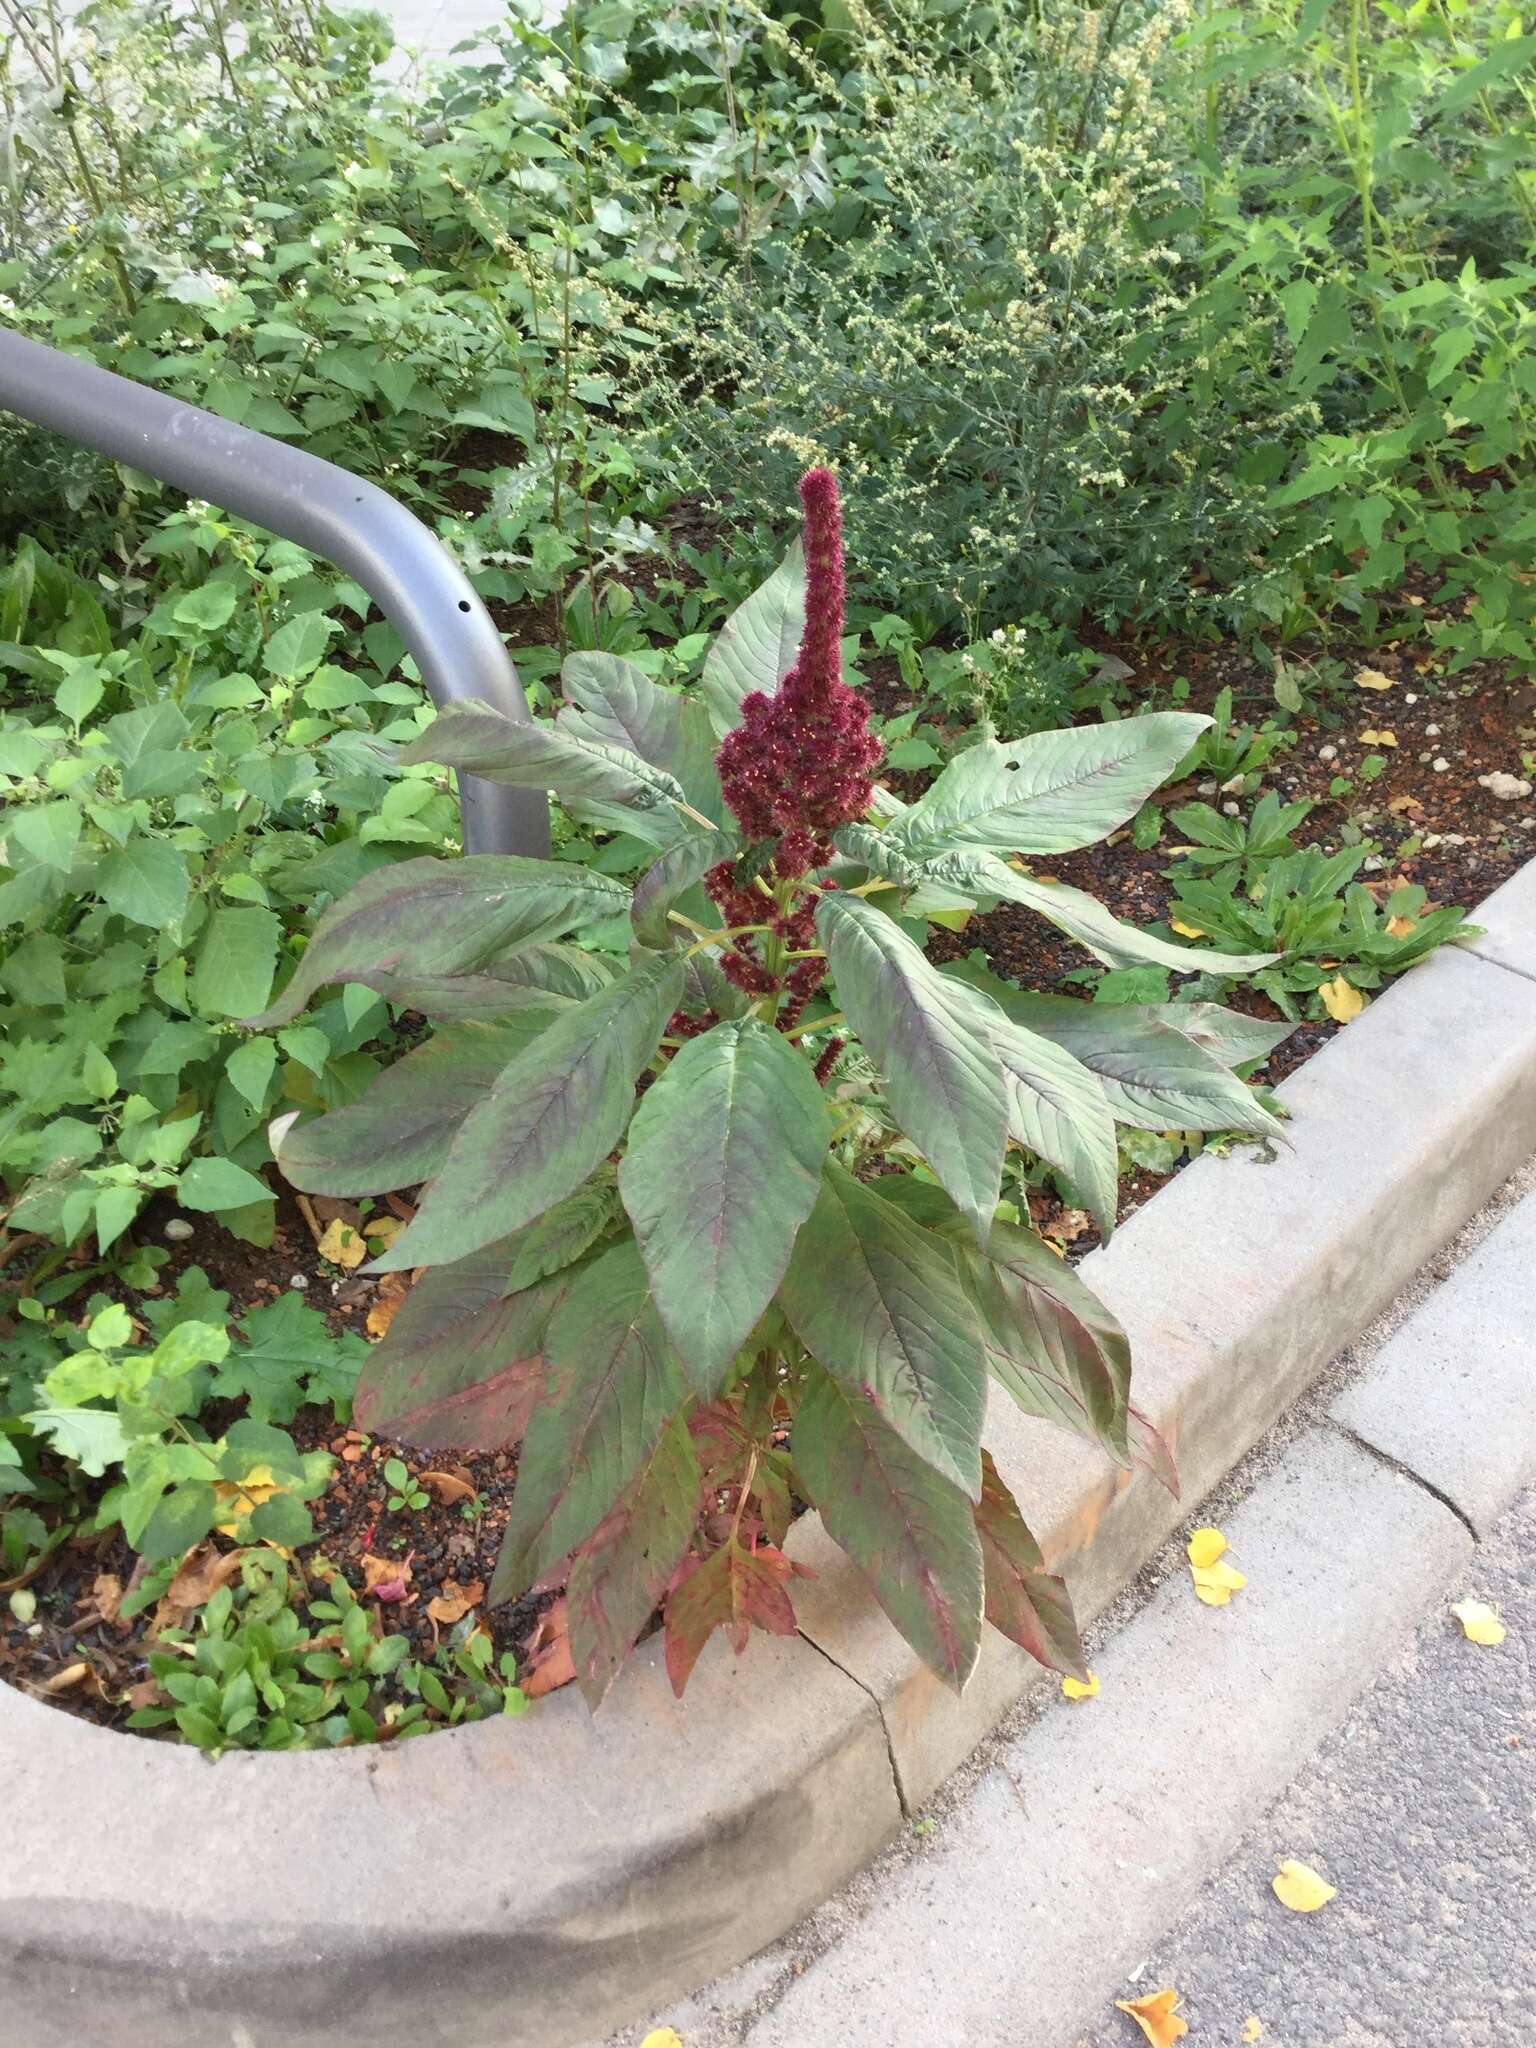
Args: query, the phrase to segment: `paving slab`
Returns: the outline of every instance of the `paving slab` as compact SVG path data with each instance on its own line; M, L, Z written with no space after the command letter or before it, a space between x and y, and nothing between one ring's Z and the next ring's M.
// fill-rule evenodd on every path
M1536 859L1529 862L1473 911L1473 921L1482 928L1482 935L1469 942L1469 949L1478 957L1536 981Z
M1536 1476L1536 1195L1528 1195L1458 1267L1380 1351L1369 1375L1344 1391L1330 1409L1335 1420L1387 1456L1408 1467L1454 1505L1482 1535Z
M1466 1641L1442 1602L1272 1808L1261 1816L1168 1935L1159 1940L1115 1996L1129 1999L1169 1985L1180 1991L1191 2048L1238 2043L1250 2018L1259 2020L1261 2048L1530 2048L1536 1959L1536 1491L1528 1491L1494 1527L1447 1601L1470 1596L1498 1603L1509 1632L1502 1647L1482 1650ZM1338 1887L1338 1898L1313 1916L1292 1916L1278 1907L1267 1886L1281 1855L1308 1861ZM1106 2004L1080 2048L1146 2048L1131 2022ZM1055 2048L1050 2034L1019 2033L1034 2048Z
M844 1939L813 1963L740 2038L751 2048L896 2048L927 2038L982 2048L1050 2048L1066 2025L1118 1990L1154 1941L1238 1840L1255 1809L1275 1796L1473 1551L1465 1525L1420 1487L1331 1431L1306 1435L1228 1520L1227 1534L1250 1587L1223 1610L1201 1606L1187 1580L1170 1579L1138 1617L1095 1658L1101 1696L1074 1706L1059 1700L1018 1740L998 1746L990 1767L934 1835L934 1844L899 1869Z

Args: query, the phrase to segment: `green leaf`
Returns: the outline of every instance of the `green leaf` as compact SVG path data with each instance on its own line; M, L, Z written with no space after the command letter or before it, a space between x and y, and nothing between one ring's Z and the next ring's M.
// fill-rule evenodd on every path
M81 813L77 804L65 798L16 809L8 813L5 821L8 838L39 864L67 874L73 865L81 834Z
M201 1213L236 1209L255 1202L272 1200L272 1192L265 1183L227 1158L208 1157L195 1160L182 1172L178 1185L178 1198L183 1206Z
M191 1002L204 1014L235 1018L258 1009L269 993L276 966L281 927L278 918L270 911L256 906L220 907L211 912L200 943L190 986Z
M1025 875L995 857L979 854L965 857L973 872L976 894L996 896L1034 910L1077 941L1109 967L1117 968L1152 962L1182 972L1251 973L1274 963L1280 956L1274 953L1237 954L1179 945L1118 921L1090 894L1050 878Z
M726 621L706 657L699 688L717 733L723 735L739 723L743 699L754 691L773 696L796 659L804 632L805 572L802 543L797 539L773 574Z
M911 1450L867 1405L811 1363L793 1425L791 1449L801 1487L821 1513L828 1531L863 1572L892 1623L932 1669L958 1691L972 1671L979 1651L983 1601L983 1561L970 1499Z
M123 847L106 855L97 865L90 884L112 911L138 924L154 929L179 928L186 911L189 892L188 869L184 853L164 840L135 836Z
M218 1510L217 1498L210 1482L190 1479L172 1487L153 1509L135 1546L143 1557L152 1563L179 1557L206 1536L213 1527Z
M683 790L675 778L624 747L594 738L587 731L514 718L479 700L466 700L446 706L421 736L404 749L398 758L403 765L430 763L476 774L493 782L521 788L549 790L566 799L586 799L623 805L641 811L684 802Z
M557 715L557 729L611 747L623 748L673 778L693 806L714 820L723 816L723 803L714 759L716 743L707 710L698 697L661 688L632 663L605 652L583 651L568 655L560 672L568 702Z
M173 617L179 622L206 632L214 632L226 624L233 615L238 599L236 588L230 582L211 582L183 594L173 605Z
M1440 118L1462 111L1492 86L1529 68L1536 59L1536 36L1524 35L1507 38L1496 43L1489 55L1460 74L1440 96L1432 110Z
M1156 1003L1139 1006L1158 1022L1180 1033L1228 1067L1236 1067L1265 1058L1297 1028L1290 1021L1276 1024L1211 1002L1185 1003Z
M297 615L272 634L263 648L263 665L269 673L288 679L296 679L307 675L324 660L331 635L340 629L339 622L316 610Z
M257 1505L248 1518L247 1528L252 1539L293 1549L313 1540L315 1533L313 1519L308 1508L290 1492L280 1492Z
M454 861L412 860L374 870L320 917L298 970L275 1005L249 1022L257 1029L293 1021L317 989L329 983L360 983L396 1002L413 1002L416 983L473 973L499 956L626 908L629 893L610 879L570 864L499 855L475 855Z
M546 1389L527 1426L507 1530L491 1588L492 1604L514 1597L590 1535L640 1469L689 1393L684 1370L659 1320L639 1249L625 1238L580 1269L552 1315L544 1345Z
M699 832L680 839L647 869L635 887L631 915L636 937L644 947L665 950L681 936L680 928L669 920L669 913L694 889L705 873L727 855L727 842L719 835ZM698 906L706 919L712 915L707 900Z
M285 1178L295 1187L313 1194L367 1196L415 1185L438 1171L464 1118L488 1095L502 1070L550 1023L553 1012L531 1011L511 1021L461 1024L436 1035L376 1077L357 1102L289 1129L278 1148L278 1161Z
M965 962L947 971L982 990L1014 1024L1063 1048L1093 1074L1110 1114L1118 1121L1144 1129L1239 1130L1283 1140L1283 1129L1244 1083L1236 1079L1214 1055L1146 1007L1092 1003L1020 990ZM1065 1162L1044 1153L1070 1174Z
M1009 1087L996 1051L974 1028L974 1007L885 913L859 898L839 892L822 895L816 910L817 932L829 956L839 1001L883 1079L885 1093L900 1124L972 1222L983 1242L997 1203L1009 1127Z
M784 1274L797 1233L815 1205L831 1133L829 1108L807 1060L770 1026L750 1018L721 1023L685 1044L638 1103L618 1186L650 1274L659 1313L699 1392L707 1399L769 1304Z
M259 1423L289 1423L304 1400L318 1397L312 1389L318 1379L325 1399L333 1398L339 1362L346 1366L342 1394L349 1393L355 1371L369 1353L363 1340L350 1332L339 1339L331 1334L324 1317L291 1289L269 1304L248 1313L237 1328L242 1342L234 1343L214 1372L214 1391L223 1398L247 1397L249 1418Z
M684 971L675 957L656 955L559 1018L505 1069L491 1095L468 1115L414 1220L371 1270L399 1270L458 1258L524 1225L572 1192L616 1145L630 1117L638 1074L654 1054L666 1022L681 998Z
M264 1108L278 1056L278 1046L272 1038L259 1037L250 1039L236 1047L225 1063L225 1072L232 1086L258 1113Z
M46 1439L60 1455L77 1465L89 1477L102 1477L107 1464L122 1461L129 1443L117 1414L109 1410L81 1408L39 1408L29 1411L21 1418L35 1434Z
M993 1626L1048 1668L1086 1680L1088 1674L1065 1580L1045 1571L1043 1555L1022 1518L1015 1500L998 1474L989 1453L984 1451L982 1497L973 1511L984 1564L985 1617Z
M888 831L907 853L920 859L958 848L1041 854L1069 851L1097 841L1130 818L1170 774L1211 721L1205 715L1167 711L1088 726L1039 733L1007 744L988 738L956 755L910 810Z
M493 1243L466 1259L428 1271L413 1285L363 1369L353 1410L357 1426L427 1449L495 1450L520 1441L542 1381L542 1348L550 1316L571 1281L563 1272L514 1293L508 1292L509 1246Z
M661 1599L690 1541L699 1507L701 1477L687 1423L681 1414L673 1417L615 1505L575 1557L566 1593L571 1648L578 1681L590 1706L596 1708Z
M798 1337L858 1405L867 1406L921 1457L975 1498L980 1486L979 1443L985 1407L987 1363L981 1324L961 1281L953 1249L829 1160L815 1209L797 1239L777 1300Z

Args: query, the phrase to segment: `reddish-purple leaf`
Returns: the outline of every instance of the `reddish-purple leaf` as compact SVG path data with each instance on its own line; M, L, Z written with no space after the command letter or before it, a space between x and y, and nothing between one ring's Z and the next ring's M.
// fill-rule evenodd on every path
M787 1584L798 1568L770 1543L747 1546L732 1536L706 1558L689 1557L668 1598L666 1610L666 1663L673 1690L681 1698L703 1647L716 1628L723 1628L738 1656L744 1651L753 1626L782 1636L795 1633L796 1622Z
M983 1452L983 1494L973 1510L984 1563L986 1620L1047 1667L1086 1680L1087 1672L1066 1584L1059 1576L1046 1572L1040 1549L1024 1522L1011 1493L998 1474L989 1453Z

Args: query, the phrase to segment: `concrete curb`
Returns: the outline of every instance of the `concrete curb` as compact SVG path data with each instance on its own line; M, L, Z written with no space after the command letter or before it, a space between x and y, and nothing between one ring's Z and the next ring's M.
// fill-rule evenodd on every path
M966 1697L957 1702L916 1663L813 1516L792 1540L821 1575L799 1592L803 1638L757 1642L739 1665L718 1644L704 1657L683 1708L671 1700L654 1646L638 1658L597 1720L567 1691L522 1722L486 1723L382 1751L224 1758L114 1737L0 1688L0 1807L9 1822L0 1875L0 1992L19 2045L59 2048L97 2040L117 2048L259 2048L566 2048L722 1972L777 1936L856 1869L1038 1679L1038 1667L993 1634ZM1536 875L1529 867L1483 906L1497 956L1449 948L1404 979L1284 1086L1296 1148L1273 1164L1203 1159L1181 1175L1083 1269L1131 1332L1137 1396L1181 1459L1184 1504L999 1401L988 1427L994 1454L1086 1620L1100 1611L1200 1498L1536 1146Z

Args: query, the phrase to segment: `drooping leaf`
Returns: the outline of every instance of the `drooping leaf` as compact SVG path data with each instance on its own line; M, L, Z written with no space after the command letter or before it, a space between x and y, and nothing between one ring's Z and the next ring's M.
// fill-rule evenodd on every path
M662 950L684 935L677 925L669 921L669 913L694 892L698 897L697 910L708 918L711 908L698 886L703 875L726 855L727 843L720 835L696 832L675 842L647 869L636 885L630 912L636 937L643 946Z
M777 1300L800 1339L859 1407L867 1407L925 1461L975 1498L980 1488L980 1436L985 1407L986 1356L979 1319L960 1281L952 1249L860 1183L834 1161L828 1162L813 1214L799 1233Z
M509 1246L489 1245L467 1259L430 1270L411 1288L363 1367L353 1410L358 1427L427 1449L486 1451L520 1441L542 1382L541 1350L550 1318L573 1276L562 1270L514 1293L508 1293Z
M633 664L606 652L580 651L567 656L560 672L568 702L559 712L556 726L570 733L624 749L672 777L696 811L718 820L724 808L714 759L716 744L707 711L699 697L661 688Z
M357 1102L289 1129L278 1150L278 1164L288 1182L306 1192L351 1197L378 1194L414 1185L438 1171L464 1118L487 1095L500 1073L551 1021L552 1012L537 1009L494 1023L467 1023L439 1033L375 1078Z
M1041 854L1069 851L1101 839L1132 816L1169 775L1211 720L1204 715L1165 711L1089 726L1042 732L1006 744L987 738L957 754L889 833L905 853L921 858L961 848Z
M1113 1118L1143 1129L1241 1130L1283 1139L1281 1127L1250 1090L1192 1037L1173 1028L1143 1006L1097 1003L1021 990L967 962L948 970L985 993L1016 1024L1061 1046L1094 1075Z
M870 1406L813 1363L808 1366L790 1445L801 1487L821 1513L828 1531L863 1572L892 1623L937 1674L959 1690L974 1666L979 1649L983 1601L983 1563L971 1502L963 1492L909 1448Z
M686 800L676 778L623 747L593 737L589 729L572 729L542 721L520 721L479 700L465 700L447 705L419 738L403 749L399 759L404 766L432 762L508 786L552 791L563 798L601 801L646 810Z
M565 942L535 944L488 961L472 973L434 977L410 976L410 1005L437 1021L492 1021L541 1010L551 1016L605 987L615 976L616 964L604 956Z
M983 1451L982 1497L973 1509L983 1557L986 1619L1045 1666L1086 1681L1088 1674L1067 1588L1061 1576L1047 1573L1040 1548L1024 1522L1014 1498L996 1470L990 1453Z
M675 1694L681 1698L700 1652L715 1629L724 1629L738 1655L742 1653L753 1626L778 1635L792 1635L797 1625L786 1585L795 1568L779 1549L765 1541L747 1547L733 1536L705 1558L690 1557L668 1598L666 1610L666 1665Z
M577 1553L566 1592L569 1634L579 1684L592 1707L598 1705L665 1591L691 1537L699 1502L700 1470L687 1423L680 1414L669 1422L625 1491Z
M773 696L796 659L804 632L805 572L802 543L797 538L774 573L726 621L705 659L699 688L718 735L731 731L739 721L742 701L754 691Z
M617 981L561 1016L503 1071L492 1092L465 1119L414 1220L375 1265L379 1272L456 1259L528 1223L575 1190L617 1143L630 1116L637 1076L652 1055L682 992L683 968L673 956L653 955Z
M937 969L889 917L860 898L838 892L823 895L815 911L818 934L829 955L840 1002L880 1074L894 1114L984 1241L999 1195L1010 1113L1009 1084L992 1041L975 1031L975 1002Z
M700 1394L706 1399L772 1299L787 1266L796 1234L815 1206L832 1127L827 1104L808 1063L782 1035L755 1017L721 1023L685 1044L638 1104L619 1174L619 1188L652 1279L658 1311Z
M962 985L976 990L975 1031L991 1043L1007 1078L1010 1136L1064 1173L1108 1241L1114 1227L1118 1192L1118 1153L1114 1122L1100 1079L1068 1049L1036 1031L1012 1007L1004 1007L992 987L966 976Z
M1180 946L1117 920L1091 894L1050 878L1026 875L994 856L979 854L961 857L953 864L957 873L962 861L972 874L975 891L1032 908L1112 968L1152 963L1182 972L1249 973L1274 963L1278 954L1228 954L1215 949Z
M1263 1059L1297 1028L1291 1022L1274 1023L1210 1002L1148 1004L1136 1007L1160 1023L1179 1032L1229 1068Z
M397 1002L412 1002L414 981L469 974L510 950L553 937L627 907L628 891L602 875L575 865L499 855L471 855L452 861L412 860L374 870L320 917L298 970L277 1002L250 1023L257 1029L287 1023L299 1015L316 989L331 983L360 983Z
M545 1391L527 1426L509 1520L490 1593L493 1603L514 1597L591 1534L621 1496L689 1395L686 1375L655 1310L648 1277L634 1239L624 1238L580 1268L551 1316L544 1342Z

